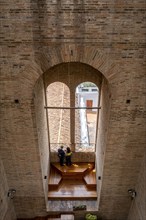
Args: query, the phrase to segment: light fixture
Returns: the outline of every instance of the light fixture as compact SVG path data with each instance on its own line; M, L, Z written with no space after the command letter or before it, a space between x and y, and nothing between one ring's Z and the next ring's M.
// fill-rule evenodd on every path
M9 189L8 192L7 196L11 198L9 199L13 199L15 195L16 191L15 189Z
M135 198L137 193L136 193L135 189L129 189L128 192L132 200L133 199Z

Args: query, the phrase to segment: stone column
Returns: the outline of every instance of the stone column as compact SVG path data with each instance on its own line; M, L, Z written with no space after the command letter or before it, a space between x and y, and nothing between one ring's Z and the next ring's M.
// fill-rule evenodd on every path
M75 150L75 109L70 109L70 135L71 149L74 153ZM70 88L70 107L75 107L75 92L73 88Z

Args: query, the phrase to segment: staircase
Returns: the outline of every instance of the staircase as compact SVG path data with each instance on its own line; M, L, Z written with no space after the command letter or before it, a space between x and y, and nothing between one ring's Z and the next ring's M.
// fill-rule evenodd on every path
M58 173L60 173L63 179L67 177L68 175L70 178L74 178L74 177L78 179L81 179L83 176L94 168L94 163L75 163L71 165L73 166L60 166L60 164L58 163L52 163L52 167L54 167Z
M49 190L57 190L60 184L61 184L62 177L60 173L60 171L59 173L55 167L51 165L50 173L49 182Z
M69 166L62 166L61 167L59 163L51 163L51 168L48 189L49 187L48 199L58 200L65 199L70 200L75 199L82 200L86 199L87 200L93 199L97 199L96 186L96 176L94 167L94 163L75 163L68 167Z
M96 173L94 168L93 170L92 170L85 175L84 178L85 183L88 189L92 190L96 190Z

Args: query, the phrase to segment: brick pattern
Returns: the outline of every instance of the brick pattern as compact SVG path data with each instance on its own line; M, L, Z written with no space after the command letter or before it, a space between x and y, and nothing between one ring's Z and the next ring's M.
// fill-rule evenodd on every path
M139 178L138 176L136 187L135 185L135 190L137 194L136 195L135 199L131 201L131 205L129 214L128 219L129 220L144 220L146 217L146 207L145 209L146 203L146 152L142 160L141 167L139 174Z
M145 0L115 1L111 0L66 1L27 1L8 0L1 2L1 47L0 98L1 102L0 115L0 128L1 134L0 139L1 145L0 152L7 177L9 187L15 187L17 191L16 215L26 217L31 217L45 208L44 193L42 175L42 170L38 140L38 135L35 111L35 107L33 102L34 86L41 75L45 72L44 76L46 84L60 80L68 85L72 93L77 84L84 81L95 81L100 88L101 76L100 71L108 80L111 99L111 106L109 114L109 125L107 128L107 139L104 160L100 162L104 167L100 197L100 201L99 208L105 219L122 220L127 218L130 206L130 202L127 193L127 189L134 187L137 181L139 171L140 163L144 153L145 143L145 132L144 128L145 118L145 28ZM38 207L32 202L34 198L39 201ZM18 99L21 103L15 103L14 99ZM26 202L18 206L24 200ZM126 102L130 99L130 103Z
M143 82L140 83L140 75L144 79L140 73L136 80L133 76L133 81L131 85L127 80L124 82L125 86L120 86L118 87L116 78L113 80L111 94L111 107L109 123L107 141L107 145L104 162L104 174L102 182L101 198L100 203L100 208L104 217L109 216L108 219L127 219L128 213L130 206L130 201L127 195L127 190L130 188L134 188L135 186L139 171L141 160L143 156L145 147L144 148L145 137L143 128L141 127L145 119L143 105L140 99L136 100L136 93L134 96L134 90L138 89L138 85L143 87ZM130 87L130 93L124 90L126 85ZM114 201L110 203L109 209L107 207L108 201ZM130 97L131 102L127 104L128 97ZM144 97L141 92L141 96L142 100ZM122 212L120 211L120 207L122 207ZM119 80L123 80L119 76ZM118 208L115 211L114 207ZM114 210L113 213L109 210ZM128 77L128 74L125 76Z
M0 184L0 219L5 220L16 220L16 215L14 209L13 200L12 200L7 196L9 188L8 185L6 175L3 164L1 158L0 161L0 181L1 179Z
M44 198L44 196L38 197L34 197L30 195L31 196L23 196L21 197L17 196L14 201L15 209L17 214L17 218L20 219L26 219L33 218L37 216L46 216L47 214L46 210L46 206Z

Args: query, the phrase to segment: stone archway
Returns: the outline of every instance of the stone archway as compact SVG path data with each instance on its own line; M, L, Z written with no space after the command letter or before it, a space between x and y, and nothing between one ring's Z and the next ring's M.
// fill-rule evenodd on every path
M44 145L44 153L42 154L41 161L42 166L45 170L45 166L42 164L49 164L49 158L50 157L46 158L45 148L48 152L46 142L44 143L45 138L47 141L47 134L44 125L46 123L42 123L41 116L45 122L46 115L44 108L45 102L45 98L44 98L46 89L48 85L54 82L58 81L64 83L69 87L71 95L71 99L70 100L71 106L75 106L75 92L76 86L80 83L84 81L90 81L94 83L99 87L101 95L101 102L102 108L107 110L101 110L101 113L99 115L99 122L100 130L98 131L98 135L101 139L97 138L97 151L98 163L97 167L98 167L97 171L98 175L103 176L103 170L102 168L104 163L104 159L100 152L102 151L106 152L106 137L107 133L106 131L108 126L109 104L109 92L108 83L104 76L98 71L89 65L76 62L71 62L69 63L65 63L59 64L51 68L44 73L37 82L35 89L36 108L37 112L36 111L37 117L37 125L39 132L40 137L38 143L39 141L40 150ZM72 109L70 113L70 118L71 124L70 122L71 128L70 126L71 134L71 138L72 150L75 142L75 110ZM38 106L39 100L44 100L44 104ZM107 122L103 123L105 116ZM98 195L101 189L99 186ZM108 104L108 110L106 109ZM49 134L49 128L48 131ZM46 135L43 134L46 133ZM49 145L49 139L48 142ZM47 162L44 161L47 160ZM47 193L47 189L46 190Z
M21 86L21 91L24 91L27 85L27 94L26 92L27 99L31 104L31 110L33 119L32 121L34 130L37 136L37 148L39 145L39 155L41 167L41 173L44 191L44 194L47 195L47 187L46 180L48 176L48 166L50 159L45 152L49 151L48 150L48 140L43 145L43 141L48 139L47 126L43 121L45 121L46 115L45 110L40 107L46 105L45 94L45 89L48 83L58 80L58 76L62 78L62 75L59 76L59 72L54 73L56 67L62 65L62 72L64 69L64 65L67 65L67 69L66 74L68 74L68 71L71 71L70 66L71 62L74 65L82 66L81 70L85 70L87 73L83 74L80 80L76 79L72 87L71 77L66 84L70 84L71 90L75 95L75 89L78 84L84 80L94 81L95 79L97 85L103 89L101 89L105 94L105 91L109 91L107 79L103 76L107 76L110 78L112 74L115 74L115 66L106 59L103 60L103 56L95 50L90 48L84 48L84 56L78 54L78 56L73 56L76 48L73 49L71 45L71 47L64 48L60 51L59 47L51 52L50 56L50 60L48 59L49 55L44 55L40 56L40 62L33 63L24 70L20 75L21 76L19 79ZM106 144L104 140L97 140L97 144L100 141L102 144L98 150L100 160L98 160L100 170L98 170L100 176L102 176L103 170L100 168L103 167L104 159L103 157L100 157L103 146ZM105 95L101 94L102 99L101 100L103 106L108 103L106 100L109 99L109 92ZM105 128L107 127L108 121L103 127L101 127L99 135L102 133L104 137ZM36 117L38 118L43 117L38 125L36 121ZM105 110L101 117L101 123L107 112L106 112ZM42 104L38 106L36 104L40 99ZM99 187L98 196L100 193L101 187ZM93 74L88 74L91 69ZM36 113L36 106L38 107L37 111L39 114ZM97 72L99 73L100 77L97 77ZM63 54L61 58L58 54ZM41 132L45 129L45 133ZM104 72L100 71L98 70L104 70ZM108 117L106 114L106 120ZM46 198L46 204L47 202L47 196ZM78 76L78 71L76 75ZM105 147L104 150L105 153Z
M105 78L110 82L111 77L118 73L119 73L120 69L118 63L115 64L114 62L109 55L103 53L103 51L98 50L91 46L91 47L79 45L71 44L64 45L62 46L58 46L54 48L54 47L50 50L49 51L44 48L41 49L36 57L35 62L31 62L30 65L27 65L24 70L20 74L20 78L18 79L22 84L22 85L27 83L28 84L30 88L30 92L33 93L33 86L34 88L36 82L39 78L41 76L47 71L51 68L61 63L65 63L76 62L86 64L92 67L102 73Z

